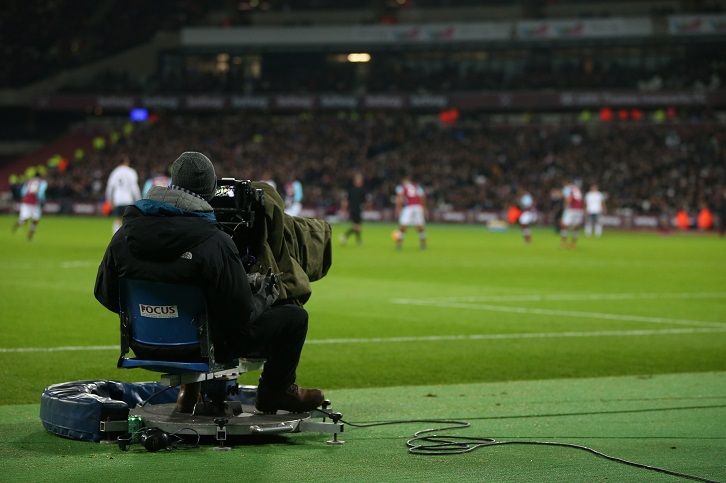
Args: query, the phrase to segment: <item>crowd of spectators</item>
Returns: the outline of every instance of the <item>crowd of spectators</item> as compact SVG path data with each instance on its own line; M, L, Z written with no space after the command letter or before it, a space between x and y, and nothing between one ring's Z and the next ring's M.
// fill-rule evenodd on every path
M598 123L562 125L491 125L483 115L464 115L452 125L441 122L436 116L383 113L363 114L274 115L268 114L220 116L178 115L160 119L157 123L137 125L134 133L101 151L88 154L82 161L70 163L64 172L49 174L49 199L102 201L107 176L124 154L129 156L141 179L166 170L182 151L195 150L207 154L216 165L218 176L242 179L274 179L281 191L283 184L296 178L304 184L304 206L334 213L355 172L363 172L371 195L370 208L391 208L395 187L406 172L426 188L431 208L499 211L514 203L518 187L530 190L541 210L548 210L557 192L572 175L581 178L585 186L595 181L607 195L610 212L626 209L645 214L688 207L695 210L702 202L715 202L726 183L726 133L717 123Z

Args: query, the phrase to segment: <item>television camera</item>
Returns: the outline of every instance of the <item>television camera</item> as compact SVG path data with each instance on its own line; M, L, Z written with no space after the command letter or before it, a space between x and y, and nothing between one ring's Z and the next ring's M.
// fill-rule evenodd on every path
M217 189L215 195L210 202L218 222L226 232L230 234L238 249L246 268L252 265L256 258L259 246L263 241L261 237L262 231L259 223L264 223L265 198L263 189L253 187L251 180L240 180L233 178L222 178L217 180Z
M263 183L231 178L218 179L215 195L209 202L222 229L230 235L238 250L241 260L248 275L254 273L263 274L271 268L280 279L287 299L303 304L309 299L311 291L309 283L324 277L332 263L331 228L327 221L311 218L290 216L284 213L284 202L272 187Z

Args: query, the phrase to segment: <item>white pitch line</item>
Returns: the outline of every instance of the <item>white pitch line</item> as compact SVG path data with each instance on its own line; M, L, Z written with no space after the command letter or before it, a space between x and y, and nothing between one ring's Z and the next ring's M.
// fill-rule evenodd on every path
M96 266L98 265L98 262L90 261L70 261L66 262L62 262L60 266L65 269L72 268L74 268Z
M422 336L375 338L341 339L319 339L306 341L307 344L333 344L366 343L409 342L451 341L464 340L486 340L519 339L554 338L563 337L597 337L630 336L664 335L726 332L726 327L714 329L676 329L654 330L608 331L576 332L536 333L489 334L454 335L450 336Z
M713 292L711 293L639 293L593 294L561 294L539 295L514 295L492 296L450 297L429 299L434 301L453 302L482 302L513 301L552 301L613 300L665 299L701 299L726 298L726 292Z
M71 351L86 351L109 350L120 350L120 346L116 345L117 346L67 346L43 348L0 348L0 353L16 353L39 352L48 352Z
M58 268L66 269L84 267L98 266L99 261L85 260L76 260L74 261L69 261L61 262L58 264L53 263L47 264L39 264L27 262L17 263L7 262L9 263L0 263L0 268L4 270L16 270L39 269L51 269Z
M681 329L646 330L576 332L538 333L488 334L453 335L449 336L423 336L371 338L323 339L315 339L307 340L306 343L316 345L341 344L392 343L403 342L426 342L449 341L484 340L523 339L538 339L568 337L618 337L664 335L698 334L705 333L721 333L726 332L726 327L721 328ZM66 346L62 347L40 348L0 348L0 353L56 352L61 351L85 351L108 350L119 350L119 346Z
M656 317L648 317L632 315L624 315L590 312L556 310L516 307L512 307L481 304L457 303L451 303L432 300L408 299L392 299L391 302L397 304L427 306L445 308L454 308L525 314L548 315L602 319L626 321L632 321L665 324L687 325L721 327L726 327L726 324L718 322L699 321Z

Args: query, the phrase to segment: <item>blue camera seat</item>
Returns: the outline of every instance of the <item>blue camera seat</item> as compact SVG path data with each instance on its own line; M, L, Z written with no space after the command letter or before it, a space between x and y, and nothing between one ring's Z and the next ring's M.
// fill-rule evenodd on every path
M237 385L236 380L242 373L261 369L264 363L262 359L236 359L229 361L219 361L215 359L207 308L207 304L202 287L122 278L120 282L120 305L121 355L116 366L127 369L138 368L164 373L160 381L168 386L202 384L196 393L208 394L217 408L221 408L227 395L236 393ZM131 349L135 357L128 356Z

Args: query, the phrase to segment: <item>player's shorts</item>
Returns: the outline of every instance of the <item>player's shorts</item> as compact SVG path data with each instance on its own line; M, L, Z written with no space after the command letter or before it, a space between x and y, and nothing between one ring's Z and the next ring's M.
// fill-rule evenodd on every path
M32 219L37 221L41 218L42 214L42 209L39 205L33 204L21 203L19 213L19 220L24 221L28 219Z
M293 203L285 208L285 213L291 216L299 216L302 210L302 204L298 202L299 203Z
M601 216L601 213L597 212L592 212L587 214L588 221L591 223L598 223L599 220Z
M520 215L518 222L522 225L529 225L535 223L537 219L537 213L534 211L526 210L528 211L523 211Z
M584 213L582 209L565 209L563 213L562 220L562 224L569 227L582 225L583 221L583 217Z
M401 211L399 218L399 224L403 226L423 226L425 223L424 210L422 205L411 205L403 208Z

